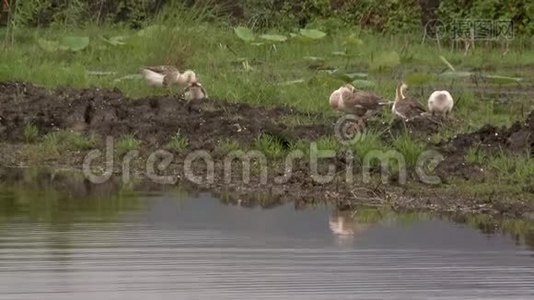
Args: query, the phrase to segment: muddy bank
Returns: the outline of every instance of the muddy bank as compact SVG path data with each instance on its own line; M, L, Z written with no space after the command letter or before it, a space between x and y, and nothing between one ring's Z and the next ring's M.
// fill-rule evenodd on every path
M157 96L134 100L125 97L117 90L59 88L52 91L23 82L2 82L0 86L0 140L12 143L24 143L24 127L29 123L37 126L41 135L61 129L67 129L102 136L120 137L131 133L148 147L159 147L168 143L170 138L179 132L189 139L191 149L213 150L220 139L230 138L245 143L249 143L263 133L278 137L283 140L312 139L331 133L332 129L328 125L298 126L288 127L276 121L285 116L299 115L299 113L287 108L258 109L245 104L229 104L222 101L210 100L202 104L194 103L188 104L184 101L168 96Z
M381 182L379 176L373 177L370 182L363 179L364 171L379 175L379 167L365 171L360 163L352 164L343 153L319 162L316 173L326 175L331 165L335 167L335 176L323 183L314 179L309 159L296 160L288 173L283 158L269 158L266 182L261 181L261 171L253 162L250 182L243 182L242 168L233 169L228 180L222 155L216 150L221 141L228 139L237 141L245 147L253 145L256 138L262 134L273 136L286 147L300 141L312 141L324 136L333 136L336 118L321 116L323 124L305 125L291 125L290 118L311 116L290 108L263 108L240 104L233 104L220 100L209 100L202 103L189 103L172 96L155 96L139 99L129 99L116 90L57 88L49 90L22 82L1 82L0 90L0 166L14 166L29 165L24 154L26 149L24 130L27 124L33 124L38 128L40 136L62 129L80 132L85 135L110 136L118 138L130 133L143 143L139 155L132 160L132 176L145 177L147 169L147 159L154 150L160 149L178 132L188 138L189 144L186 153L174 153L174 158L168 165L154 169L158 176L170 176L162 183L184 185L193 189L213 191L226 199L233 199L245 204L259 202L269 205L293 200L298 207L321 202L336 203L341 209L349 209L357 205L386 205L398 210L412 210L425 209L444 212L479 213L525 218L534 217L533 193L515 194L468 195L446 183L457 177L467 180L475 180L481 176L480 169L465 162L464 154L471 147L485 147L488 152L494 149L506 149L510 151L532 151L534 132L534 113L530 114L527 123L518 123L510 128L485 127L475 132L460 135L449 141L426 145L444 154L444 160L435 169L443 184L425 185L419 182L413 170L408 171L408 184L398 184L394 173L388 182ZM396 121L389 125L377 119L369 120L365 126L387 129L392 135L406 131L422 140L441 129L445 120L422 118L406 123ZM187 155L195 150L205 150L213 159L213 180L193 181L185 166ZM55 167L59 166L80 169L88 151L70 151L53 160L42 163ZM209 171L201 160L191 164L195 174L203 178ZM113 172L120 176L123 166L120 159L115 158ZM105 170L105 164L97 160L95 169ZM101 142L96 148L105 150ZM383 141L389 143L387 135Z

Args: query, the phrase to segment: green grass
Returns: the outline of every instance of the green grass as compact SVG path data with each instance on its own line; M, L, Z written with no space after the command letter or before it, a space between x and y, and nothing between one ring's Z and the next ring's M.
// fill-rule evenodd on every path
M362 162L366 156L372 151L387 151L387 147L383 143L379 133L375 131L365 131L355 143L350 146L353 151L356 157Z
M78 132L73 132L65 130L55 131L44 136L42 140L42 144L46 147L55 148L58 152L67 151L77 151L88 150L92 148L96 145L96 138L83 135Z
M167 148L174 151L178 153L182 153L188 147L189 143L189 142L188 138L184 136L179 132L178 131L171 139L167 145Z
M33 143L37 140L39 132L38 128L34 124L28 123L24 128L23 134L25 139L26 143Z
M412 168L415 167L421 154L425 151L425 146L420 142L416 140L407 134L402 134L394 139L393 144L394 149L401 153L405 161L408 168Z
M221 154L227 154L234 151L242 150L243 148L239 143L238 141L231 139L225 139L218 142L217 146L216 151Z
M480 166L487 172L490 172L491 175L488 179L489 182L501 185L509 185L521 188L526 187L530 185L534 185L534 160L528 153L522 154L510 154L503 152L495 154L488 154L476 148L471 148L466 152L465 157L466 162Z
M286 151L283 145L278 138L271 136L267 134L262 134L256 138L254 142L255 149L263 153L266 157L271 158L282 158Z
M121 156L132 150L138 150L141 146L142 143L134 136L130 134L120 138L115 146L115 150L117 155Z
M511 155L503 153L497 154L499 155L489 157L488 162L489 167L493 169L496 173L497 178L501 183L525 186L534 184L534 160L529 154L517 155Z
M434 43L420 44L420 35L406 36L379 36L362 32L356 28L348 28L344 31L334 32L319 40L304 41L298 38L289 38L286 42L276 43L258 40L264 44L256 45L240 40L235 34L232 27L222 23L205 23L202 15L196 15L190 11L175 11L172 18L162 18L137 31L116 26L100 27L89 25L83 28L63 29L21 29L16 32L14 45L4 48L1 54L4 62L0 68L0 80L22 79L49 86L68 85L82 87L92 86L105 87L118 87L130 96L141 96L168 91L146 87L140 79L124 79L125 76L138 74L139 66L155 64L173 64L183 69L190 68L195 70L213 98L262 105L292 105L304 111L330 111L327 101L330 92L344 83L343 77L330 75L329 71L336 70L336 74L364 73L363 80L372 83L364 88L389 98L393 98L395 84L401 74L406 78L418 78L409 90L423 100L429 95L420 93L417 82L440 86L456 85L474 81L470 79L444 79L439 77L447 68L438 56L442 55L450 61L458 71L470 71L474 68L494 67L499 75L524 77L527 83L532 74L524 70L499 68L519 64L534 64L534 53L518 46L504 56L499 48L478 47L465 58L463 52L444 47L439 53ZM474 126L493 121L494 104L468 90L463 90L458 94L452 95L459 100L455 113L460 119L469 116L469 123L465 126ZM59 40L66 35L85 36L90 38L89 46L81 51L44 51L38 44L39 39L54 41ZM102 39L104 35L108 38L122 36L124 45L112 45ZM362 44L346 45L345 41L354 33ZM517 107L508 106L503 110L507 115L519 112ZM93 72L111 72L107 75L96 76ZM281 30L276 33L288 36L291 32ZM347 52L349 56L339 56L334 53ZM504 122L504 118L496 116L495 121ZM302 123L309 120L292 120L291 122ZM473 114L473 108L482 113Z
M26 126L24 132L26 139L31 136L33 137L33 144L29 145L25 149L25 156L31 161L42 161L58 159L66 152L71 151L83 151L90 150L98 144L98 138L94 136L87 136L80 133L66 130L61 130L49 133L45 135L40 139L34 135L35 133L34 129L31 129L32 126Z

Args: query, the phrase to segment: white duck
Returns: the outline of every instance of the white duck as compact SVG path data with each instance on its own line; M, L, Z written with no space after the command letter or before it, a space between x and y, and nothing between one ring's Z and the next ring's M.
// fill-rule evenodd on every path
M428 109L433 115L438 114L447 116L451 111L454 105L454 101L451 95L448 91L444 90L439 90L432 93L428 99Z
M173 84L177 84L183 88L188 86L192 82L197 82L197 77L193 70L187 70L182 73L176 68L172 66L164 65L160 66L150 66L142 68L141 72L148 85L153 86L169 86Z

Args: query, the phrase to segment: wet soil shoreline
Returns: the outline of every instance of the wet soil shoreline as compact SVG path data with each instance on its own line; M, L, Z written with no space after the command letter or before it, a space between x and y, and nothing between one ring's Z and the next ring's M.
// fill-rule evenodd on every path
M318 174L327 174L329 165L335 166L337 175L325 184L313 179L307 159L296 160L291 169L290 177L282 177L287 169L283 158L268 158L267 183L261 182L260 170L252 163L250 183L243 183L241 168L232 169L230 181L224 172L224 155L218 151L218 143L229 138L249 147L260 134L276 137L284 146L300 141L311 141L334 134L335 117L315 116L324 121L308 125L291 125L283 120L300 117L310 118L310 114L306 114L291 108L264 108L215 100L189 104L172 96L155 96L139 99L129 99L116 90L60 88L49 90L22 82L0 82L0 167L43 166L81 170L88 150L64 151L59 158L42 161L28 158L24 134L24 127L30 123L38 127L40 136L59 130L77 131L84 135L119 138L130 133L143 142L139 153L131 160L131 177L147 178L147 161L152 153L164 147L178 131L189 139L189 147L184 153L174 153L171 162L163 166L161 157L153 164L162 184L184 185L192 189L210 191L241 203L260 201L266 205L292 201L299 207L322 202L335 203L339 208L349 209L358 205L388 205L400 211L429 210L438 212L477 213L518 218L534 218L534 194L527 190L521 194L495 193L477 195L455 188L454 182L458 179L477 184L484 175L480 168L465 162L464 155L469 148L475 146L490 152L505 149L511 151L534 151L534 112L525 123L517 123L510 128L498 128L488 125L474 132L462 134L451 140L427 146L444 154L444 160L437 165L435 172L443 183L435 186L421 183L410 170L407 184L400 184L394 181L382 183L378 175L369 182L362 179L362 165L353 164L340 152L335 157L322 160L318 165ZM423 119L407 124L392 123L390 130L394 133L406 128L411 134L425 136L439 129L438 123ZM205 151L213 161L213 181L192 182L190 178L203 178L208 174L206 164L201 161L193 161L190 169L196 174L187 174L184 164L195 151ZM113 162L113 173L118 176L124 175L123 159L115 158ZM101 156L94 161L92 168L102 170L106 168ZM354 180L347 183L347 172L351 167ZM105 152L104 142L95 148ZM387 126L370 122L366 126ZM171 180L160 179L168 175Z

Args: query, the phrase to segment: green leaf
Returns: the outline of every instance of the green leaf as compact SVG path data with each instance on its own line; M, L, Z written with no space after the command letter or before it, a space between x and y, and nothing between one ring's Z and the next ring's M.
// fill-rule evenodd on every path
M287 81L280 83L280 85L284 85L284 86L288 85L292 85L304 83L306 82L305 79L296 79L298 80L293 80Z
M353 34L352 34L344 40L344 43L345 45L360 46L364 44L362 40L358 38Z
M438 77L434 74L413 72L415 73L410 73L405 76L405 80L407 84L412 85L422 85L430 82L435 80Z
M109 38L108 38L104 36L99 36L99 38L108 44L109 44L113 46L119 46L126 45L126 43L124 41L125 37L123 36L116 36Z
M459 71L455 72L451 71L447 71L440 74L439 77L443 79L450 79L467 78L473 76L473 73L471 72Z
M248 28L246 27L241 26L234 28L234 31L237 36L242 40L246 42L251 42L255 40L255 36L253 32Z
M349 55L344 51L334 51L330 53L334 56L344 57L346 57Z
M118 78L113 81L117 82L120 82L126 80L139 80L143 79L143 76L140 74L129 74L131 75L126 75L122 77Z
M326 59L322 57L310 56L304 56L306 57L302 57L306 60L312 61L315 62L324 62L325 60Z
M439 56L440 60L446 64L449 69L453 72L456 72L455 68L452 65L444 56Z
M58 42L56 41L51 41L39 38L37 41L39 47L48 52L54 52L59 50L60 48L60 46Z
M158 25L151 25L137 32L139 33L136 33L140 36L151 36L160 31L160 32L168 28L166 26Z
M487 74L489 75L483 75L483 77L484 77L491 80L490 81L494 82L492 83L503 84L518 83L523 80L522 78L505 76L497 75L493 75Z
M345 74L351 78L351 79L355 79L358 78L363 79L368 77L368 74L366 73L347 73Z
M325 37L326 35L327 34L323 32L315 29L300 29L300 34L305 37L312 39L321 39Z
M400 64L400 57L396 51L390 51L388 52L383 52L378 55L370 64L369 68L374 71L378 71L392 68Z
M71 36L67 36L62 38L60 42L60 48L64 50L69 50L74 52L83 50L84 49L88 47L89 43L89 37Z
M367 88L374 87L375 85L375 83L371 81L367 80L357 79L352 81L352 85L357 88Z
M285 42L287 39L287 37L283 35L271 34L264 34L259 36L261 37L259 38L266 40L274 42Z

